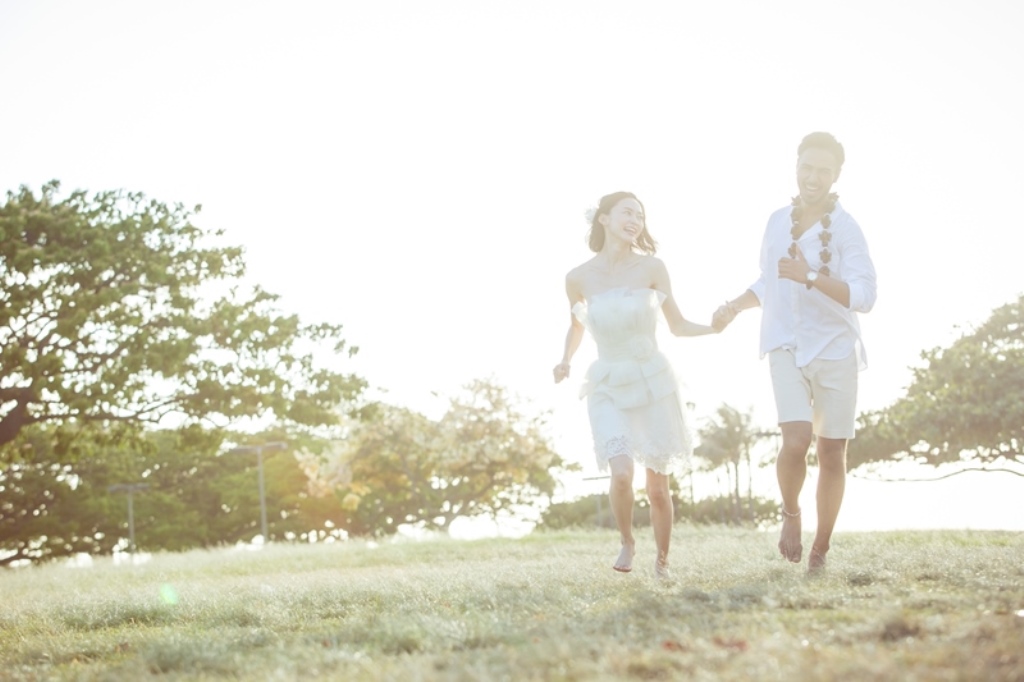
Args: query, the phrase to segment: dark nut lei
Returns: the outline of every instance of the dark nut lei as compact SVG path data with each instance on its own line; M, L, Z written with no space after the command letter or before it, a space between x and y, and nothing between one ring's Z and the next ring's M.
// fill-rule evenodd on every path
M829 230L831 223L831 214L835 209L839 194L831 193L828 197L828 202L825 213L820 219L823 228L819 236L822 246L819 257L823 264L818 273L827 276L831 273L828 265L831 259L831 253L829 249L832 234ZM793 241L788 250L790 258L796 258L798 246L797 241L804 231L801 224L802 209L800 205L800 196L792 197L791 222L792 220L791 235ZM812 284L809 280L806 284L808 289L812 288Z

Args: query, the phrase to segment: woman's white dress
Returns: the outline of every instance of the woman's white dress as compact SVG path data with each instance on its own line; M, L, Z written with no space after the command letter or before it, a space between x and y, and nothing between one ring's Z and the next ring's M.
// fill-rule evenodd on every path
M596 340L598 357L589 368L581 392L581 398L586 396L597 463L600 471L606 471L610 457L627 455L637 464L663 474L678 472L692 453L692 442L683 414L677 379L666 357L657 347L656 330L659 312L666 295L656 290L622 287L603 292L573 306L572 312Z

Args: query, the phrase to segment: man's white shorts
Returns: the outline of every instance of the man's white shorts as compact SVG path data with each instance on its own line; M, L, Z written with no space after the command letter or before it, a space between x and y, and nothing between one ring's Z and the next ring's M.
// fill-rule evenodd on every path
M785 349L779 349L769 353L771 375L779 423L798 421L811 422L813 433L821 437L835 439L851 439L855 436L856 403L858 384L858 365L856 352L841 360L814 360L802 368L796 367L794 353Z

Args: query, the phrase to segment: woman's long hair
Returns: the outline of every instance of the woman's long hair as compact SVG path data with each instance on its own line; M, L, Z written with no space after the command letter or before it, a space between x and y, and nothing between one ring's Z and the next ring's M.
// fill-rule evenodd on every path
M606 236L605 227L599 221L599 216L609 214L622 199L635 199L640 204L643 215L643 224L641 232L634 242L633 247L641 253L652 255L656 252L656 243L649 233L646 223L646 213L642 202L631 192L620 191L602 197L592 218L588 239L589 248L594 252L600 252L603 248Z

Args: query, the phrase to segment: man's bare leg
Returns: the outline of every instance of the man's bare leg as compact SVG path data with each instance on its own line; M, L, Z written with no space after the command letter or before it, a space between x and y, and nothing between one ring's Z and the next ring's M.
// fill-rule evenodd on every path
M806 475L807 466L806 457L811 442L812 432L811 422L785 422L780 425L783 441L776 463L777 477L783 502L783 522L778 547L783 557L794 563L799 563L802 558L802 526L800 516L799 498Z
M667 561L674 518L674 512L670 492L668 475L663 474L647 469L647 476L646 487L650 503L651 524L653 529L657 552L655 564L655 575L659 578L669 578L668 561Z
M819 477L816 497L818 524L809 558L809 571L814 572L824 568L826 561L826 555L830 547L830 540L841 506L845 490L847 441L843 439L831 439L818 437L816 445L816 449L819 466Z
M611 471L609 495L611 509L620 533L621 541L621 551L613 567L615 571L626 572L631 571L633 557L635 553L635 541L632 530L634 499L633 486L634 464L631 458L623 455L614 457L609 460L609 466Z

